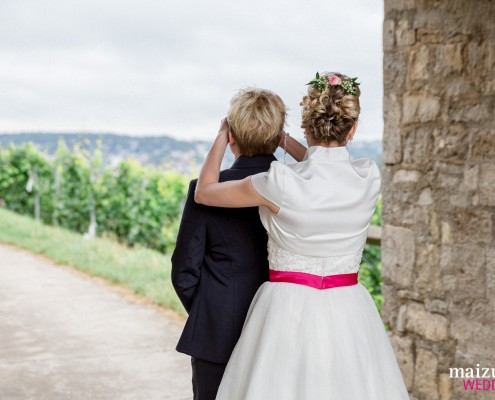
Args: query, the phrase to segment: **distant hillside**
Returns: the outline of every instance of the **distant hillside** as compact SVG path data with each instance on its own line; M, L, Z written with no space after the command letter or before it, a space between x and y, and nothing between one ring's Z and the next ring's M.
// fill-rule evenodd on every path
M0 134L0 146L6 146L11 143L16 145L31 142L39 149L51 156L55 153L59 143L62 139L69 149L79 146L93 153L100 141L104 164L116 165L122 160L131 158L137 160L144 165L166 165L183 172L189 172L201 165L210 146L210 142L200 141L191 142L178 140L165 136L128 136L112 134L87 134L65 133L22 133L18 134Z
M382 140L365 141L353 140L349 146L349 150L352 159L365 158L369 158L374 159L381 168L383 164L382 153Z
M63 140L70 150L75 146L79 146L92 152L96 149L100 140L104 163L110 165L116 165L124 159L132 158L137 160L144 165L165 166L186 173L197 171L202 164L211 143L207 141L182 141L166 136L128 136L112 134L47 133L21 133L17 134L0 134L0 146L6 146L10 144L19 145L30 141L39 149L51 156L56 152L59 141ZM381 140L366 142L353 141L349 148L352 158L374 158L381 167L382 164L382 149ZM234 159L231 153L227 150L223 167L228 167ZM276 154L279 159L283 159L283 152L278 150Z

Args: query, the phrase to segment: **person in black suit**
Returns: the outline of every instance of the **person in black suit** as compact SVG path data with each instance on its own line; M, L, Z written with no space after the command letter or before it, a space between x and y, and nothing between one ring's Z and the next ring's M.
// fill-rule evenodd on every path
M194 400L211 400L215 399L226 365L240 335L251 301L261 284L268 280L267 235L260 221L257 207L234 209L202 206L193 201L197 180L193 180L190 184L177 239L176 247L172 256L172 282L177 294L189 315L176 349L191 356ZM220 181L239 180L254 174L267 171L272 161L276 160L273 154L279 143L285 122L286 108L279 96L270 91L262 89L246 89L233 96L227 118L230 148L236 157L232 167L220 173Z

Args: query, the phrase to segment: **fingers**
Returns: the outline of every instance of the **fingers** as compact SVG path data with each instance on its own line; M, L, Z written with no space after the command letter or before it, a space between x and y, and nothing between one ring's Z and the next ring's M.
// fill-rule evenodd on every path
M225 136L227 139L228 140L229 127L228 123L227 118L225 118L221 120L221 124L219 128L218 135L223 136Z
M221 121L220 130L227 128L228 130L229 126L227 118L223 118Z

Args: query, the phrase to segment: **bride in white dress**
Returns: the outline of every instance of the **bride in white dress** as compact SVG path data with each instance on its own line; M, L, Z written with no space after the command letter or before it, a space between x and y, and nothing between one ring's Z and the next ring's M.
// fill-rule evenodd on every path
M259 206L260 217L269 235L270 282L263 283L253 299L242 333L229 362L217 395L219 400L398 400L409 399L407 391L386 332L370 294L356 279L369 225L381 187L380 171L374 161L367 159L351 160L346 146L355 133L360 110L359 99L360 91L356 81L338 73L324 73L313 80L302 102L302 124L309 147L303 161L289 165L273 162L269 171L238 181L218 183L218 173L227 142L228 124L224 121L200 174L195 198L197 202L212 206L231 207ZM301 158L301 150L294 140L284 137L281 141L296 158Z

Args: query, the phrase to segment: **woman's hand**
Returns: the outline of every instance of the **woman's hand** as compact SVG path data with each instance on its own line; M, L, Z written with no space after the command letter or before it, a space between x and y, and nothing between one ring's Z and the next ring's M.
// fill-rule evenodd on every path
M303 160L307 150L305 146L304 146L284 131L282 131L279 143L279 147L280 147L290 155L298 162Z
M226 117L223 119L222 119L220 127L218 132L218 136L224 136L228 143L229 125Z
M199 176L194 198L197 203L204 203L204 192L208 193L206 189L213 183L218 183L219 177L219 172L220 168L228 142L229 129L227 119L223 118L217 136L207 155Z
M224 152L229 142L229 126L226 118L225 118L221 120L221 123L218 132L217 137L216 137L211 149L210 148L210 153L215 150ZM222 153L222 157L223 159L223 155Z

